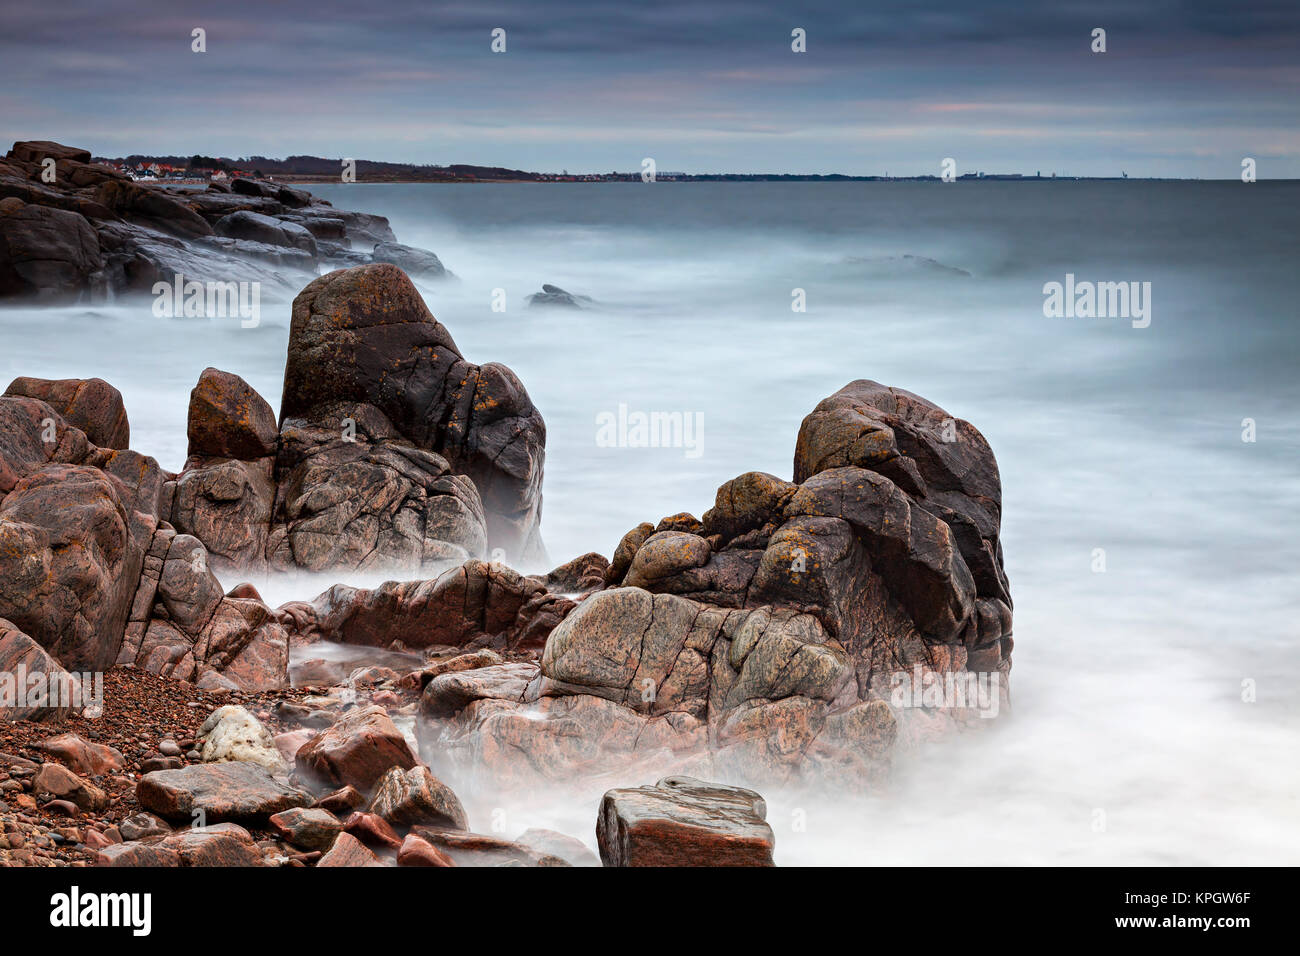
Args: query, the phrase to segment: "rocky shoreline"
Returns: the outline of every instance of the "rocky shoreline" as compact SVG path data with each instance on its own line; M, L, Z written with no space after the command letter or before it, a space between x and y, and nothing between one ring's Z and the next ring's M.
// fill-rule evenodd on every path
M1001 557L1001 485L991 448L975 428L915 394L860 379L829 395L802 421L790 481L753 471L723 482L710 511L648 520L625 534L609 559L593 551L539 575L511 568L546 566L541 526L546 423L509 367L468 363L402 268L432 254L398 245L380 218L339 212L297 190L164 196L88 166L88 154L52 144L16 143L0 169L0 295L90 295L138 288L172 267L185 274L213 247L264 269L263 245L301 274L293 306L280 415L236 374L208 368L190 395L187 463L175 475L133 450L122 396L107 381L17 378L0 397L0 674L44 674L46 689L79 689L83 673L102 678L102 702L0 695L0 863L71 865L768 865L775 841L760 793L766 787L872 791L885 787L895 753L979 725L1009 704L1012 604ZM445 780L463 794L524 793L581 782L606 789L595 828L600 862L571 834L485 835ZM392 578L377 588L338 586L271 608L248 579L366 572ZM50 155L64 189L37 183ZM340 644L352 649L346 666L326 652Z
M435 280L449 275L435 254L398 243L385 217L338 209L303 190L264 180L237 179L230 183L211 183L204 189L171 188L135 181L112 167L91 162L90 151L46 141L16 142L0 162L0 299L34 298L45 302L106 300L119 295L150 292L158 282L171 284L177 275L199 283L260 282L269 289L291 293L322 270L381 262L395 263L413 276Z

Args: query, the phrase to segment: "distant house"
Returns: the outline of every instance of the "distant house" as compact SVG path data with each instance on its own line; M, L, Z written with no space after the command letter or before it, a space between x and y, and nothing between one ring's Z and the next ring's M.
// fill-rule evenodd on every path
M217 182L225 182L228 178L227 174L221 170L217 170L212 173L211 180Z

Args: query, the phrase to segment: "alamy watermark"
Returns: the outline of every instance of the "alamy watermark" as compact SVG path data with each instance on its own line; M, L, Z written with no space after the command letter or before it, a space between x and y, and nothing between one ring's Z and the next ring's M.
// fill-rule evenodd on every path
M890 684L890 704L898 708L918 708L955 710L964 709L976 710L981 718L992 718L998 715L1000 703L1001 672L947 672L942 674L925 670L917 663L911 672L903 671L892 673Z
M242 328L256 328L260 323L260 281L209 281L187 280L182 274L175 274L171 283L160 281L152 286L154 316L165 318L191 317L204 318L240 318Z
M1120 318L1131 319L1133 328L1147 328L1151 322L1151 281L1109 282L1077 281L1073 273L1067 273L1064 283L1053 281L1045 283L1042 290L1044 296L1043 315L1050 318Z
M596 416L596 446L603 448L682 448L687 459L698 459L703 453L704 416L702 412L674 411L630 411L627 403L620 403L615 411L601 411Z
M103 714L103 672L59 672L52 674L34 670L29 671L25 664L19 664L15 671L0 671L0 711L12 709L23 710L67 709L81 712L87 718L97 718Z

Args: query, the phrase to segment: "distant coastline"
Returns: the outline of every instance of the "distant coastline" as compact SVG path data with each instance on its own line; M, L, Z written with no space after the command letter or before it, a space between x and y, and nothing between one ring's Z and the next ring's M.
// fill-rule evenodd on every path
M170 185L200 185L237 178L248 178L288 184L353 183L645 183L641 171L575 174L564 171L554 173L465 164L439 166L336 159L311 156L292 156L282 160L257 156L238 159L215 157L146 156L138 154L120 158L94 157L93 162L105 164L131 176ZM942 176L932 174L904 176L876 175L767 173L689 173L655 171L653 182L825 182L943 182ZM1236 182L1234 178L1214 179L1126 176L1078 176L1038 171L1032 174L971 172L955 176L953 182ZM352 178L344 180L342 172L346 162ZM1272 182L1300 181L1277 179Z

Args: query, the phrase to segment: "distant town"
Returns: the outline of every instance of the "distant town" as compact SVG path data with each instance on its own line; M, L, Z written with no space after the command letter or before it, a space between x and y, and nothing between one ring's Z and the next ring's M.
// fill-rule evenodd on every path
M220 183L239 178L302 182L337 182L341 179L345 163L351 162L356 182L466 183L471 182L643 182L648 177L640 171L578 174L536 172L506 168L459 164L436 166L302 156L274 159L260 156L238 159L198 156L187 157L134 155L122 158L96 157L94 161L113 167L137 180L187 184ZM852 182L941 181L940 175L891 176L887 175L722 173L700 174L656 170L652 176L655 182ZM1108 177L1062 175L1055 172L1013 173L991 173L980 171L953 176L956 181L974 181L1127 180L1127 172ZM1134 177L1153 180L1161 177Z

